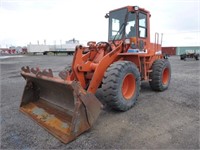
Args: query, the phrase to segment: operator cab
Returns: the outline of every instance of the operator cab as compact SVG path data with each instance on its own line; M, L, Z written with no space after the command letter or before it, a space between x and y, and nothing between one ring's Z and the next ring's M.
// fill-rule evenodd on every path
M108 39L111 42L119 41L123 40L129 43L133 49L146 50L144 49L148 47L148 43L150 43L150 42L149 21L150 13L144 9L140 8L137 6L129 6L111 11L104 17L109 18L109 22Z

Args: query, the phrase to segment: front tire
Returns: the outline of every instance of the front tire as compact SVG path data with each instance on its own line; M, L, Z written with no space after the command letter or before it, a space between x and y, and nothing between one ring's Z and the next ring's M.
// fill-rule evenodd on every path
M140 74L136 65L129 61L119 61L114 63L109 67L104 75L102 86L102 89L104 93L104 97L106 104L110 107L115 110L122 111L126 111L132 107L135 103L139 95L141 81L140 80Z
M157 60L153 63L152 68L152 72L150 73L150 77L151 81L149 83L152 89L156 91L162 91L166 90L169 86L171 78L171 66L168 60L164 59L161 59Z

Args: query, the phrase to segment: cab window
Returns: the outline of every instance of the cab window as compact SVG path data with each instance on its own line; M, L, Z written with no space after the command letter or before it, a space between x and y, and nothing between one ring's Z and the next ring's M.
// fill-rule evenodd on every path
M126 27L126 32L125 30L126 36L127 38L134 37L136 37L136 14L134 12L130 12L132 13L129 13Z
M146 14L140 13L139 14L139 37L144 38L148 37L147 36L147 18Z

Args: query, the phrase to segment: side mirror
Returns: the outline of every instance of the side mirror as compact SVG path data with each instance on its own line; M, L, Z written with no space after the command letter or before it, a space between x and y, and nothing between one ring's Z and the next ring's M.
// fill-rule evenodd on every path
M105 18L109 18L109 14L107 13L105 16Z

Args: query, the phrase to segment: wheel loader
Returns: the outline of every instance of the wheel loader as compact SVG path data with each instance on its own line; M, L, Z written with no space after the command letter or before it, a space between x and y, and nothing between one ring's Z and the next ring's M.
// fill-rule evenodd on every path
M102 109L102 102L114 110L125 112L134 106L139 96L141 81L145 81L149 82L151 88L156 91L163 91L167 89L170 83L171 75L171 69L169 61L163 57L161 50L162 35L160 39L158 33L155 34L155 43L150 43L150 12L137 6L128 6L113 10L105 15L109 22L108 29L108 41L97 42L93 41L88 42L86 46L78 45L75 49L71 68L60 72L58 76L54 76L51 69L30 68L27 66L22 67L21 74L26 82L20 106L20 111L27 115L63 142L67 143L73 140L81 134L92 127L99 115ZM100 95L96 91L101 90Z

